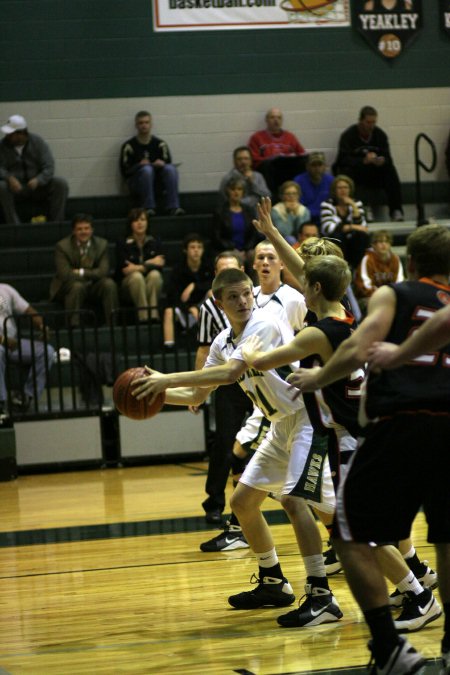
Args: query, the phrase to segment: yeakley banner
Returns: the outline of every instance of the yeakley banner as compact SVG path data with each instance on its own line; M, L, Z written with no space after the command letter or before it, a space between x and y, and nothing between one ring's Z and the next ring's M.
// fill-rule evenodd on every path
M154 31L188 31L211 30L250 29L306 27L329 27L350 26L349 0L154 0Z
M376 51L383 57L390 60L397 58L418 34L422 27L422 15L421 0L352 0L353 27L360 32Z

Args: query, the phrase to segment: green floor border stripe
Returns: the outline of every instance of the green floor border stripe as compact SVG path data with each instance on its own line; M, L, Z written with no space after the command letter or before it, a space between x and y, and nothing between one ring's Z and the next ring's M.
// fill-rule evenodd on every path
M131 537L148 536L166 534L175 534L185 532L218 531L207 524L203 516L154 520L78 526L6 532L0 532L0 548L56 543L65 543L73 541L86 541L100 539L117 539ZM282 509L265 512L266 521L271 525L284 524L289 522L285 513Z

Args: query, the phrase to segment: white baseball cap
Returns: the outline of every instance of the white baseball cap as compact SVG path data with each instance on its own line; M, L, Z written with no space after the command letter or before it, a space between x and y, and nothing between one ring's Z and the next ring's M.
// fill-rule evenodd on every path
M24 117L20 115L14 115L10 117L5 125L1 127L1 131L6 135L11 134L17 131L22 130L27 128L27 123Z

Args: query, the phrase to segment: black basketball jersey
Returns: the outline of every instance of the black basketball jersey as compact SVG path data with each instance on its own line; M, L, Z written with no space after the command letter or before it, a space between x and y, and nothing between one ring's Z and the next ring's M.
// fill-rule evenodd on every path
M308 308L304 321L305 325L310 326L315 326L317 321L317 317L315 313ZM350 314L352 313L352 307L349 299L346 293L340 301L346 311Z
M347 377L337 381L313 393L304 393L303 395L306 407L314 430L320 433L325 433L328 428L333 427L337 424L345 428L355 439L360 433L360 428L357 421L361 391L361 387L365 374L364 369L359 369ZM348 338L357 326L356 322L352 314L346 310L346 319L341 319L334 317L327 317L316 322L313 326L324 333L335 351L344 340ZM319 355L312 355L301 361L301 367L310 368L319 365L324 365Z
M419 356L400 368L379 373L370 373L367 385L367 391L363 401L365 414L370 419L391 416L397 412L424 411L450 413L450 343L440 350ZM401 343L437 310L450 303L450 286L443 286L427 278L416 281L407 281L391 286L396 294L397 307L395 317L390 331L384 340L397 344Z

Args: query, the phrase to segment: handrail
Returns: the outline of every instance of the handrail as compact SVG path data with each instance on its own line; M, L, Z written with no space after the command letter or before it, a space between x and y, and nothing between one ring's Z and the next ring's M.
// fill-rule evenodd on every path
M425 211L422 199L422 195L420 177L420 167L429 174L435 169L437 162L437 154L435 144L425 133L421 133L416 136L414 147L415 165L416 189L417 227L428 223L428 221L425 217ZM422 139L426 140L432 151L432 159L431 166L427 166L419 157L419 147Z

